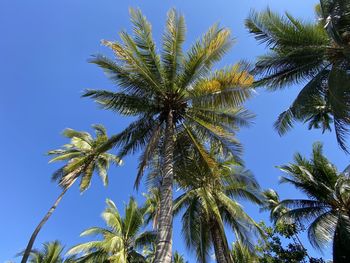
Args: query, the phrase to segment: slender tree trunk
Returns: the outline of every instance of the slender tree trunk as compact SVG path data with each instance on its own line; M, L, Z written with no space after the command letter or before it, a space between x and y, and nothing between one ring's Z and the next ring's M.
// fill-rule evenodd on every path
M229 253L227 245L227 240L224 240L223 237L222 232L219 225L213 219L211 226L211 230L210 228L213 243L214 247L215 255L217 263L233 263L233 261Z
M62 199L64 195L67 191L72 185L75 181L75 179L67 186L66 186L58 197L55 202L49 210L44 217L37 226L31 236L27 246L25 250L22 258L21 263L26 263L30 254L32 250L33 245L38 234L42 228L45 223L46 223L53 213Z
M311 259L307 252L306 248L305 248L300 239L298 235L299 234L294 234L296 241L294 239L294 243L299 244L297 245L301 246L302 249L306 252L306 256L309 260L310 261ZM306 262L304 259L303 262Z
M350 261L350 252L349 248L350 238L349 232L350 226L350 222L348 218L343 216L344 215L340 215L338 219L338 220L334 234L333 243L333 262L336 263L349 263Z
M298 233L297 231L294 235L296 240L298 241L293 243L298 243L306 253L306 255L310 262L311 258L307 252L307 250L304 246L299 237ZM298 224L302 231L302 226L303 226L301 222L299 221L301 220L297 220L297 226L296 226L298 229ZM305 263L305 260L304 261Z
M174 133L173 114L171 110L167 117L165 136L165 149L164 168L164 172L160 189L160 206L157 237L157 241L155 259L154 263L171 263L172 259L172 241L173 207L173 164L174 142Z

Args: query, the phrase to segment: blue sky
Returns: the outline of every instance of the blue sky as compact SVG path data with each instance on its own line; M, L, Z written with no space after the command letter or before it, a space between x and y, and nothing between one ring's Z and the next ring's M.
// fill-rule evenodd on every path
M314 19L313 7L317 1L285 0L257 0L235 1L224 0L208 1L163 0L143 1L81 0L39 1L1 0L0 5L0 49L2 53L0 67L1 82L0 109L0 160L1 164L0 217L0 262L19 259L13 256L24 248L33 229L60 192L58 187L50 181L50 175L60 166L49 164L45 152L67 142L59 133L68 127L80 130L90 130L90 124L101 123L107 127L110 134L118 132L128 124L128 119L106 111L99 110L91 100L79 98L85 88L108 89L114 88L97 67L87 63L89 55L108 51L99 44L101 39L115 40L120 30L129 29L128 7L140 7L153 25L154 35L158 44L163 30L167 9L175 7L185 15L188 29L186 48L211 25L216 22L231 29L238 42L224 59L222 65L232 64L241 59L254 61L255 57L264 52L264 47L257 44L244 27L244 20L252 9L261 10L267 7L279 12L287 11L310 22ZM253 127L240 131L239 136L245 148L244 158L248 168L252 170L263 188L276 188L283 197L296 197L301 195L291 187L278 185L279 172L274 166L290 162L296 150L309 155L313 141L324 141L326 155L342 170L348 163L348 157L340 150L335 141L334 133L322 135L319 131L308 131L305 126L299 125L291 132L282 138L274 132L272 125L278 114L286 108L300 88L296 86L283 91L270 93L259 90L257 95L246 106L257 115ZM88 227L103 224L100 215L105 205L104 200L111 197L120 209L132 194L142 203L142 189L138 192L132 191L137 161L136 155L124 159L124 166L110 169L110 186L104 188L98 178L93 179L92 187L81 196L76 186L70 190L55 213L38 236L36 247L45 241L58 239L68 246L81 242L80 232ZM179 222L175 219L174 247L191 259L182 242ZM260 214L257 207L247 206L248 212L257 220L267 219L266 214ZM331 255L326 252L325 258Z

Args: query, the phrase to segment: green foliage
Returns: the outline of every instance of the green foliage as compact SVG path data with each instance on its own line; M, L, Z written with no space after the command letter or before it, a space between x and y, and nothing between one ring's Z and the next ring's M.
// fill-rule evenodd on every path
M307 251L303 247L296 243L289 243L284 247L281 240L281 236L285 236L282 230L280 229L268 227L261 221L260 226L264 231L265 234L264 239L260 240L259 245L255 248L258 254L258 258L257 262L262 263L295 263L306 262Z
M159 55L152 37L151 26L140 10L131 9L130 13L133 26L133 35L121 31L120 36L121 41L103 41L102 43L113 51L115 55L115 59L110 59L102 55L98 55L91 59L91 63L98 65L117 86L118 91L96 90L88 90L83 96L93 98L103 108L128 116L138 116L137 120L131 123L125 130L111 138L105 145L106 149L116 146L120 149L118 156L122 157L127 154L142 150L135 187L140 183L144 170L148 167L153 156L162 156L167 116L172 113L176 134L182 133L181 137L185 137L194 145L193 149L205 155L205 148L202 144L203 141L213 141L224 150L236 154L240 152L240 147L235 147L237 141L234 137L234 133L240 125L247 125L247 118L251 116L240 106L252 94L249 86L253 81L252 76L248 74L248 66L243 63L212 72L212 68L225 55L232 44L230 30L213 25L188 51L184 52L182 46L185 39L185 33L186 29L184 17L174 10L169 11L161 50Z
M59 183L62 188L66 188L76 181L79 177L81 178L80 185L80 191L83 192L90 186L92 176L95 171L97 172L102 181L105 186L108 184L108 180L107 171L111 163L117 165L121 165L121 160L116 155L106 152L96 151L109 140L106 130L102 125L93 125L95 132L95 139L88 132L78 131L71 129L65 129L63 133L64 136L70 139L70 143L63 146L63 148L49 151L48 155L56 156L49 161L51 162L64 161L68 162L63 167L59 169L53 174L52 179L59 182Z
M302 262L317 263L326 263L326 261L322 258L314 258L309 256L306 250L300 242L298 235L302 229L296 228L298 227L290 228L291 224L279 224L272 227L268 227L264 222L260 222L260 226L264 233L263 238L259 240L259 244L255 247L256 254L252 261L236 261L239 262L276 263L298 263Z
M174 202L174 214L182 213L182 231L187 246L190 250L195 251L198 262L208 262L209 250L214 241L214 238L212 229L217 228L221 240L228 251L228 246L224 229L225 224L230 227L238 239L251 248L253 247L252 242L252 237L259 234L260 229L254 221L246 213L238 201L245 200L260 204L261 202L261 196L259 192L259 187L253 176L249 172L239 168L236 162L231 158L221 161L219 169L214 172L205 168L198 159L194 158L191 165L186 167L179 165L175 162L175 173L177 180L185 191Z
M184 257L176 251L174 254L173 259L173 263L187 263L187 261L185 261Z
M310 241L313 246L319 249L323 248L328 242L333 241L333 256L335 262L347 262L350 258L348 250L343 247L348 244L350 236L349 208L350 200L349 198L350 180L347 174L338 172L336 168L323 154L322 146L319 142L314 144L311 160L309 160L297 153L294 158L294 163L280 167L280 169L287 174L281 178L281 182L291 184L307 195L309 199L288 199L281 201L279 205L289 209L281 215L277 222L281 222L288 221L304 223L308 224L308 236Z
M136 201L132 198L130 198L129 203L125 206L123 218L112 200L107 199L106 202L107 206L102 215L102 216L108 228L94 227L90 228L81 233L81 236L86 236L97 235L103 238L100 240L91 241L74 246L67 253L71 255L80 255L79 262L105 262L130 263L145 262L146 258L137 251L141 249L145 246L151 244L155 241L155 233L151 231L147 231L141 232L142 227L144 226L143 209L138 208Z
M261 77L255 83L259 86L265 86L273 90L296 84L304 85L297 97L289 108L280 114L274 125L280 135L284 134L293 127L294 121L300 121L308 124L308 129L320 129L324 132L330 129L333 122L337 140L341 148L347 152L346 141L346 136L349 132L350 120L349 116L350 104L348 103L350 91L348 85L350 78L349 74L350 26L349 16L350 6L350 1L334 1L321 0L321 5L316 8L316 12L320 19L318 23L307 23L297 19L287 13L281 16L268 10L258 13L253 11L246 21L246 26L259 42L265 44L269 49L268 53L259 57L253 72Z
M41 250L34 250L30 253L29 262L32 263L75 263L76 261L74 257L69 257L65 259L64 260L63 253L64 247L61 245L59 241L54 241L52 242L47 242L43 244L43 249Z
M166 24L159 53L153 40L151 26L140 10L131 9L130 14L134 33L121 32L119 41L102 41L102 44L111 49L114 54L113 60L102 55L95 55L90 61L101 68L117 87L116 91L100 90L87 90L83 96L93 98L101 108L113 111L121 115L137 117L134 121L120 133L111 137L98 151L119 147L118 157L122 158L126 155L141 151L135 187L139 186L145 171L153 165L154 156L158 157L157 167L162 167L160 199L160 216L158 246L155 261L171 261L171 245L172 217L167 211L171 210L174 178L172 168L175 155L187 153L176 147L184 142L192 145L191 149L199 154L206 163L206 167L211 168L215 165L208 155L207 142L215 143L223 152L232 154L238 158L241 152L241 146L235 137L235 133L240 126L247 124L248 113L242 108L242 103L251 96L252 77L248 72L249 66L242 62L224 69L212 70L215 66L229 50L233 43L230 31L226 28L220 28L217 24L213 26L185 52L183 50L186 28L184 17L173 9L168 12Z
M243 262L255 263L259 262L258 260L258 256L245 245L240 241L238 240L232 244L232 248L231 252L232 258L234 263L245 263Z

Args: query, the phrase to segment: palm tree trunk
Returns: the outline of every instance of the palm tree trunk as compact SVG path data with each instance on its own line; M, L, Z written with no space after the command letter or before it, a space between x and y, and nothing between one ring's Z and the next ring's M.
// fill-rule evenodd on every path
M160 189L160 206L157 236L157 241L155 259L154 263L171 263L172 259L172 241L173 207L173 164L174 142L174 133L173 114L171 110L167 117L165 136L165 145L164 168L164 173L161 184Z
M333 241L333 262L336 263L346 263L350 262L350 252L349 248L350 238L349 232L350 224L349 220L341 215L340 215L338 219L338 220L334 234Z
M294 234L296 241L293 242L298 245L306 252L306 256L309 260L310 262L311 258L307 252L306 248L305 248L300 239L297 233ZM303 262L306 262L304 259Z
M75 181L76 180L72 180L72 181L69 185L65 187L52 206L49 210L44 217L37 226L32 234L25 250L22 258L21 263L26 263L30 254L32 250L33 245L38 234L42 228L45 223L46 223L53 213L62 199L64 195L67 191L72 185Z
M224 240L223 237L220 227L214 219L212 222L210 231L211 231L212 240L214 247L215 255L217 263L233 263L233 261L229 254L227 244L227 240Z
M294 243L296 244L298 243L306 253L306 257L310 260L308 261L311 261L311 258L307 252L307 250L304 246L299 237L298 232L297 230L294 235L296 240L298 241L296 242L295 240ZM299 219L298 218L296 227L298 228L298 225L301 229L302 231L302 226L303 226ZM306 262L305 259L304 262Z

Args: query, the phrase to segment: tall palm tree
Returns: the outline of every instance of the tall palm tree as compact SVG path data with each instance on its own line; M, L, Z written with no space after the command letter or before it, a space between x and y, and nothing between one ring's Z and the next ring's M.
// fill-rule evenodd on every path
M102 55L95 56L91 62L100 66L118 87L118 91L98 90L87 90L83 96L92 98L104 108L128 116L139 117L119 134L112 138L106 148L116 146L120 148L119 156L122 157L127 154L142 150L136 184L140 182L143 172L148 165L151 158L158 152L163 169L163 175L160 190L160 206L157 248L156 252L155 263L170 263L172 259L172 217L173 183L174 178L173 169L174 145L180 132L184 133L192 142L196 150L206 156L204 150L205 146L201 141L214 141L226 151L237 152L240 148L231 131L235 128L238 120L247 113L238 107L252 94L248 87L253 81L252 76L247 73L246 68L242 63L212 72L212 68L225 55L232 45L233 41L229 30L225 28L219 28L217 24L211 27L187 52L183 52L182 46L185 39L185 33L186 29L184 17L173 10L169 11L166 24L161 51L159 55L152 37L151 25L139 10L130 9L130 13L133 26L133 36L125 32L120 33L121 42L117 41L103 41L102 43L114 52L115 59L110 59Z
M63 149L59 149L50 151L47 154L55 156L50 162L62 161L66 161L66 164L55 172L52 177L53 181L58 181L62 191L52 206L35 229L31 236L22 258L21 263L25 263L27 261L36 238L39 232L55 210L65 194L78 178L81 178L80 185L80 191L83 192L89 187L93 173L96 171L102 179L104 185L108 185L108 178L107 173L110 163L121 164L120 159L114 155L107 152L101 152L96 155L96 149L98 149L109 140L105 128L101 125L93 125L97 137L93 138L89 133L70 129L64 130L63 135L70 139L70 143L63 146Z
M316 142L313 146L312 158L308 160L300 154L296 154L294 158L294 163L280 167L287 175L281 178L281 183L290 183L307 195L308 199L287 199L280 202L280 205L290 209L284 213L279 220L291 220L309 223L308 228L308 236L310 241L313 246L320 249L328 242L333 240L333 258L336 263L350 262L350 253L348 247L350 240L350 178L344 173L338 172L335 166L323 155L322 145Z
M40 250L35 250L31 251L30 255L29 260L30 263L74 263L76 262L74 258L75 257L69 257L65 259L64 260L63 254L62 256L64 247L57 241L53 241L55 242L47 242L43 244L43 248L40 252Z
M79 262L97 262L128 263L145 262L145 258L136 251L146 245L152 244L155 241L156 235L153 231L147 231L141 232L141 230L144 225L144 211L138 207L136 201L132 198L130 198L129 203L125 206L124 213L124 217L121 216L114 202L108 199L106 201L107 206L102 215L102 216L108 228L96 227L90 228L81 233L81 236L99 235L103 238L100 240L91 241L74 246L68 252L69 255L75 255L82 254Z
M182 210L184 210L182 218L182 229L186 244L190 250L195 250L198 262L208 262L208 255L211 242L214 248L216 259L218 263L227 263L232 261L223 225L227 224L233 231L237 238L252 248L251 238L254 233L257 234L260 230L256 223L247 215L242 207L238 202L239 199L245 199L260 204L262 202L258 184L250 173L243 170L237 169L236 162L231 158L221 163L219 168L215 173L207 169L198 162L192 162L192 165L186 169L178 169L176 175L180 182L182 177L185 183L181 184L185 191L175 200L174 211L176 215ZM195 179L188 182L188 178Z
M280 115L274 126L281 136L293 126L294 121L308 122L309 129L320 128L324 132L331 129L331 123L333 122L338 143L343 150L347 151L346 142L346 136L349 132L350 117L349 113L350 107L350 76L348 72L350 68L349 60L350 40L350 0L320 0L321 4L318 9L319 21L314 23L307 23L297 19L288 13L282 16L268 10L261 12L252 12L246 22L246 26L259 42L266 44L269 49L268 54L258 57L254 72L261 77L255 84L265 86L272 90L280 89L295 84L303 84L302 89L290 107Z

